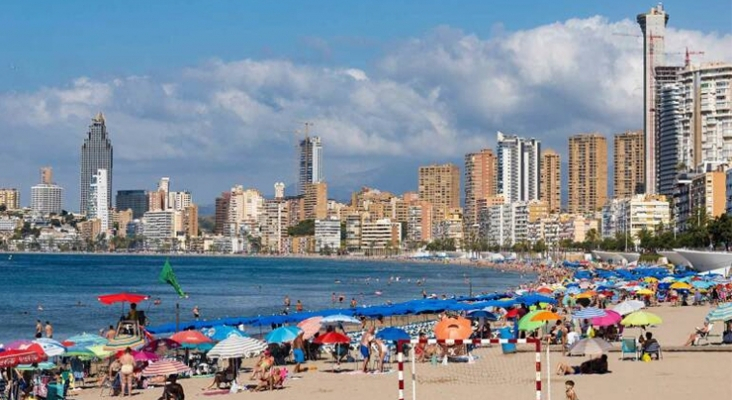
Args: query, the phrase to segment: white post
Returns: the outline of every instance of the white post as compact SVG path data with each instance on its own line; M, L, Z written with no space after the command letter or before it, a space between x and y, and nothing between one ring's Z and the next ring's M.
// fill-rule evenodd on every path
M547 365L545 369L546 370L547 382L547 400L551 400L551 373L550 352L550 347L549 342L546 347L547 347L547 352L546 363Z
M412 387L412 399L415 400L417 399L416 394L416 366L415 355L416 353L415 348L410 348L411 367Z

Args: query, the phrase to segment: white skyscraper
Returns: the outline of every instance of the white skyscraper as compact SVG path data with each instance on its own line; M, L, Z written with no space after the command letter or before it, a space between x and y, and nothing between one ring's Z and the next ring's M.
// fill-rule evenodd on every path
M638 15L637 20L643 33L644 56L643 89L643 107L644 133L646 157L645 174L645 192L651 194L656 193L656 144L657 140L655 111L656 105L656 67L665 65L665 29L669 16L664 10L660 3L647 13Z
M105 233L109 230L108 185L108 177L106 169L98 169L96 174L91 175L89 207L87 215L90 219L95 218L100 220L101 232Z
M41 215L56 214L60 214L63 206L63 188L52 183L48 184L42 184L34 185L31 189L31 208L33 212Z
M498 175L497 192L502 195L506 203L521 201L539 200L540 194L540 142L535 139L526 139L513 135L508 135L498 132L497 137Z

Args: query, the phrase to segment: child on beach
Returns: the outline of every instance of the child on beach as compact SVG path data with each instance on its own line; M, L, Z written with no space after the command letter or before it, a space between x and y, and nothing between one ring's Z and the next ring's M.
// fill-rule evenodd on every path
M566 390L565 389L566 400L578 400L578 398L574 389L575 384L573 380L568 380L565 382L565 386Z

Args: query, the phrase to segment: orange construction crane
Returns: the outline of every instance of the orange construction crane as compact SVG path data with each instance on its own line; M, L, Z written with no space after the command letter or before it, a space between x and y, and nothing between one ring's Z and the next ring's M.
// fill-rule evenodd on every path
M703 55L706 53L703 51L690 51L688 47L686 47L685 56L685 65L687 68L690 64L691 60L690 56L693 55Z

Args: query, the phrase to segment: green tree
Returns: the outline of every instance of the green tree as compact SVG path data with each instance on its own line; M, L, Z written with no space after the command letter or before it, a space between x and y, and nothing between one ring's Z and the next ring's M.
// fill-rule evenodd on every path
M288 236L310 236L314 235L315 231L315 221L312 219L308 219L300 222L296 225L288 228Z
M712 244L716 247L717 246L723 247L724 249L728 251L732 245L732 217L726 213L724 213L710 222L708 229Z
M541 239L534 243L532 250L536 253L544 253L548 251L548 247L544 241L544 240Z

